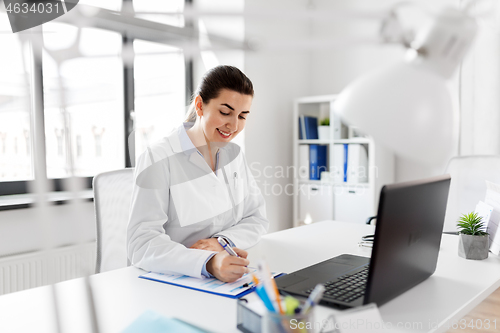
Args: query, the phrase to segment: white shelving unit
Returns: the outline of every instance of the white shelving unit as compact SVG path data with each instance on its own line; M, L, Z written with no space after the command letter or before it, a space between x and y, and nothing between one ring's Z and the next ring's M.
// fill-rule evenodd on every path
M379 189L384 184L393 182L394 176L394 159L393 155L384 150L382 154L387 161L384 172L380 174L376 162L376 152L374 140L369 137L359 137L334 139L334 123L335 119L332 106L336 98L335 94L300 98L294 101L293 126L293 146L294 166L297 171L300 167L299 156L299 146L312 144L327 145L327 169L331 172L334 165L334 144L360 144L365 147L368 155L368 182L355 183L302 179L298 176L294 178L294 226L298 226L321 220L333 219L357 223L364 223L369 216L375 215L378 202ZM318 126L321 119L329 117L330 121L330 140L299 140L299 115L318 117Z

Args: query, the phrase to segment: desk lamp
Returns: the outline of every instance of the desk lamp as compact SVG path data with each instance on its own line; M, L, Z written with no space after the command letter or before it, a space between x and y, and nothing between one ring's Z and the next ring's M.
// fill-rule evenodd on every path
M436 167L443 165L449 160L456 146L458 130L458 116L453 108L449 92L446 83L458 66L474 38L476 31L475 21L465 12L451 8L445 8L435 16L434 20L418 34L408 50L404 61L366 74L347 86L338 96L334 105L334 110L347 124L355 126L397 154L408 158L427 166Z

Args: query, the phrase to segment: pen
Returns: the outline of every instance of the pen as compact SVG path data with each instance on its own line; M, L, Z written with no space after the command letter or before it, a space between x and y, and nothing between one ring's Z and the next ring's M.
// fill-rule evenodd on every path
M263 282L261 285L260 281L255 274L252 274L252 278L254 283L256 287L256 290L255 288L257 294L261 299L268 310L272 312L276 312L269 294L266 291L266 289ZM259 266L259 272L262 274L260 264Z
M253 275L252 273L252 279L255 286L258 286L259 284L259 280L254 273Z
M263 261L258 262L258 272L262 281L264 289L272 303L277 302L277 309L280 314L285 314L282 307L279 293L274 280L268 269L267 264Z
M313 290L306 301L302 310L301 313L307 313L311 307L317 304L320 300L325 290L325 288L322 284L318 284Z
M222 247L227 251L229 255L239 257L237 254L230 245L224 238L220 237L218 237L217 240Z
M271 312L275 312L274 305L273 307L272 302L267 294L263 285L260 285L256 287L256 292L263 302L266 308Z
M274 278L271 277L272 286L274 290L276 296L277 304L278 302L278 307L280 314L284 314L285 313L282 306L279 292L275 280L274 282Z

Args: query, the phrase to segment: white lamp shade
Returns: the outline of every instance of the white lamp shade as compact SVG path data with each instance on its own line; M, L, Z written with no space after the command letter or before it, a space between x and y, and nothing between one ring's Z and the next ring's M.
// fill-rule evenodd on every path
M435 167L445 165L451 156L456 143L458 120L453 109L448 89L444 78L414 64L400 63L374 71L355 81L344 89L335 101L334 109L347 124L357 127L366 134L370 135L378 142L391 149L398 155L406 157L422 164Z

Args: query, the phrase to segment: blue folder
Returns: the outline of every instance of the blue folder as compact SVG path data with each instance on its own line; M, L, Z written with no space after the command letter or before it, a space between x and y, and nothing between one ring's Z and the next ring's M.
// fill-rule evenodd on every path
M344 182L347 182L348 174L348 144L344 144L344 166L343 164L344 170Z
M241 292L235 295L224 293L218 292L214 290L209 290L192 287L182 283L183 278L190 278L187 276L180 276L176 279L177 283L175 282L161 280L153 278L145 274L138 277L144 279L158 282L172 285L182 287L188 289L194 290L217 295L234 299L240 298L254 291L255 287L252 282L249 286L241 288ZM215 278L208 278L204 280L209 284L211 280L218 281L219 283L223 283ZM284 273L273 273L274 278L281 276Z
M306 133L306 139L310 140L313 139L318 139L318 120L316 117L304 116L304 121Z
M312 144L314 145L309 145L310 159L310 180L320 180L321 172L327 171L327 145L318 145Z

